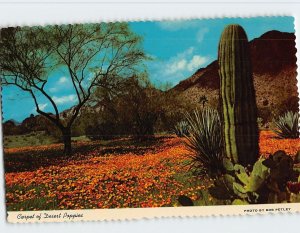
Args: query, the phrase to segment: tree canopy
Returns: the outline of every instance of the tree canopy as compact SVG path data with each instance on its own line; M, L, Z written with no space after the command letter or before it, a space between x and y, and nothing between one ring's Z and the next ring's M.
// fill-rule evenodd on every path
M0 71L1 81L3 85L13 85L30 94L34 102L37 112L47 118L61 130L65 144L65 153L70 153L71 149L71 126L78 115L82 106L89 100L95 87L100 87L108 90L114 87L124 78L130 77L139 70L138 66L142 60L146 58L141 46L141 42L142 38L133 33L127 24L123 23L102 23L98 24L82 24L40 27L23 27L7 28L1 29L0 42ZM59 112L56 101L46 89L49 78L54 70L63 69L68 75L69 82L71 82L77 97L77 104L73 107L72 112L68 119L64 119ZM39 96L44 96L53 108L53 113L43 111L39 106Z

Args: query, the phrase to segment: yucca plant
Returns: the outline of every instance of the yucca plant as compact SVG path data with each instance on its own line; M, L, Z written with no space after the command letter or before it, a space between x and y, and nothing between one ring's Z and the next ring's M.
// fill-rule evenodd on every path
M220 174L223 170L222 142L222 138L220 117L217 111L209 108L204 108L202 111L196 110L191 114L187 114L187 121L190 126L190 135L186 136L187 142L187 146L191 152L190 156L192 160L192 165L196 170L199 175L205 175L214 176Z
M186 135L189 135L189 129L190 127L188 122L183 120L178 122L177 122L174 127L174 131L175 133L178 137L182 137Z
M283 138L290 138L294 139L299 138L299 113L295 113L291 111L289 111L284 114L273 120L273 124L274 124L273 130L277 135L278 137Z

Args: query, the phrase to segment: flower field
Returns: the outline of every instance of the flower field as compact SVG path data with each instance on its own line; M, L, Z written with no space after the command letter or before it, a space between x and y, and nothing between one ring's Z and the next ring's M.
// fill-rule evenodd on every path
M267 156L274 153L279 150L283 150L289 155L294 156L300 148L300 139L280 139L276 138L276 135L271 131L262 131L260 134L260 151L261 155L266 156Z
M183 165L188 152L179 138L166 138L160 140L161 146L155 149L142 147L136 150L144 153L142 154L132 153L136 148L129 146L122 146L123 150L127 149L128 153L118 155L111 153L99 156L97 150L89 152L89 156L76 160L64 161L64 165L58 165L46 167L42 167L33 171L16 172L6 173L6 179L7 191L6 196L8 209L13 210L49 208L50 209L113 208L128 207L144 207L173 206L179 194L185 194L196 200L198 191L205 187L188 174L187 167ZM6 157L14 156L14 153L22 152L28 153L32 150L50 150L50 148L32 148L10 149L6 151ZM59 145L53 145L53 150ZM75 154L74 157L79 156L81 155ZM189 180L179 180L185 178Z
M184 194L194 200L200 199L200 190L205 189L212 183L208 180L202 180L194 176L187 165L189 161L188 154L190 153L185 146L184 139L176 137L158 137L151 143L134 143L129 139L121 139L112 141L108 143L98 142L78 142L74 147L74 155L67 157L59 156L59 152L62 147L59 143L48 146L42 146L5 149L5 157L6 201L8 210L31 210L113 208L178 206L177 197ZM261 154L265 156L281 148L293 156L299 148L300 139L276 139L273 134L268 131L262 131L260 138L260 146Z

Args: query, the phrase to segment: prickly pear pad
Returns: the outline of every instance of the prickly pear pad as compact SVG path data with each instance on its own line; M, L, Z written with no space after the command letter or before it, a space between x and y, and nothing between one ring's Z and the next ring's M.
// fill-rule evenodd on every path
M85 220L117 220L181 216L196 216L258 214L300 211L300 149L299 126L299 96L297 86L297 74L294 17L272 17L200 19L167 21L101 22L81 24L12 27L0 29L0 62L3 144L3 156L5 175L5 201L9 222L16 223L80 221Z

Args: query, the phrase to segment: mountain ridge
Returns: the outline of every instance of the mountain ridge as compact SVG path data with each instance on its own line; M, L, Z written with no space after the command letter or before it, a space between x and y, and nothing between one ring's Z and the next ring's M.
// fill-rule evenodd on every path
M296 70L296 60L295 33L281 32L276 30L272 30L265 33L261 35L261 36L250 41L249 42L254 74L263 74L267 72L274 74L276 74L282 70L286 65ZM215 80L210 80L210 77L216 78L218 75L217 71L218 67L217 59L215 60L205 67L200 68L193 74L188 78L179 82L180 83L176 85L171 89L178 90L183 90L189 87L188 83L193 84L197 82L203 83L207 83L205 86L213 88L219 88L219 82L215 82ZM272 58L268 57L262 57L266 53L271 50L273 51ZM277 43L273 43L272 45L264 46L271 41L277 41ZM283 59L278 59L279 55L283 55ZM282 48L278 52L278 47ZM202 80L198 79L202 76ZM274 62L270 61L273 58ZM282 43L287 41L289 43ZM262 52L262 50L267 50Z
M293 33L282 32L273 30L265 33L259 37L249 41L249 45L252 63L254 84L256 92L256 100L259 109L274 108L280 108L284 105L292 110L298 109L298 103L297 80L296 78L297 74L295 38L295 34ZM183 98L188 99L195 103L199 102L200 96L205 95L208 99L208 103L214 107L218 106L219 92L219 88L220 84L218 70L218 63L216 59L204 68L198 69L195 73L172 88L170 91L176 91ZM279 109L281 113L284 110Z

